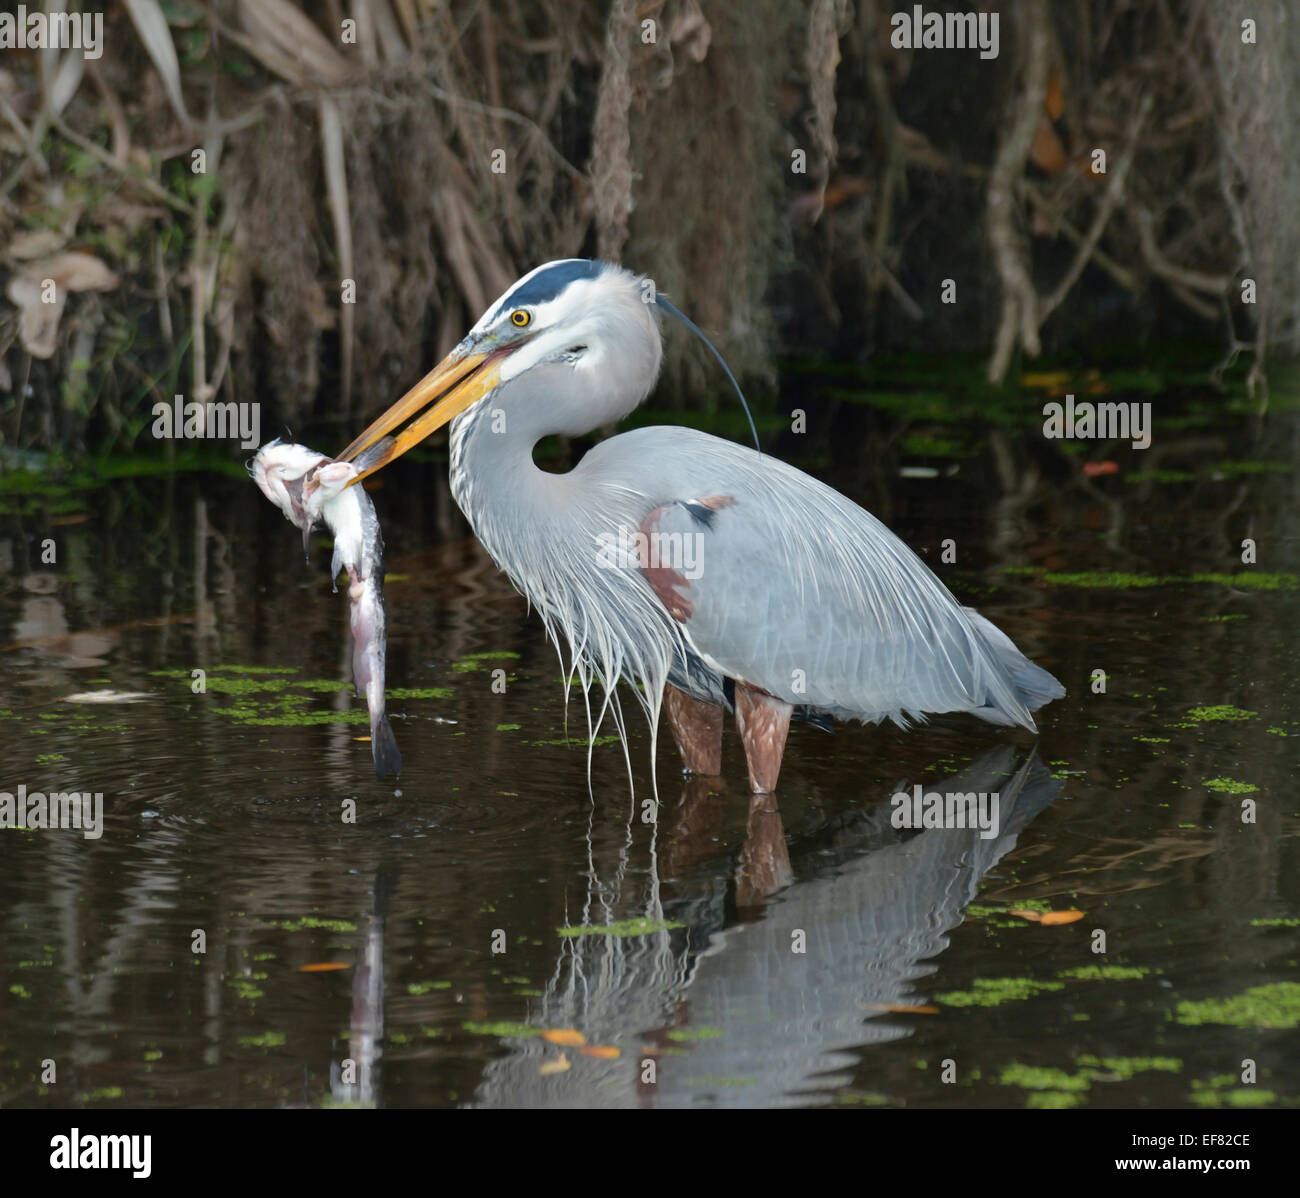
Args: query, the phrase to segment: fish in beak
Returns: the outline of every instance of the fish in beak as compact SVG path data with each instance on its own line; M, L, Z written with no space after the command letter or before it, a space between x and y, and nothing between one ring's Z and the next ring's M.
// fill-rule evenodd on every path
M324 455L302 445L276 440L263 447L249 465L249 473L262 491L303 534L304 551L310 560L310 535L319 522L327 525L335 539L331 575L336 590L341 569L348 571L353 655L353 680L359 697L365 697L370 717L372 754L377 778L381 780L390 772L399 777L402 758L385 711L386 614L383 593L384 569L382 531L372 502L364 490L348 490L359 467L353 464L334 462ZM373 444L371 456L386 456L392 444L382 437Z
M355 463L359 470L349 487L389 464L488 394L500 383L500 361L518 347L517 343L485 351L459 346L351 443L335 460ZM385 445L380 442L408 421L412 422Z

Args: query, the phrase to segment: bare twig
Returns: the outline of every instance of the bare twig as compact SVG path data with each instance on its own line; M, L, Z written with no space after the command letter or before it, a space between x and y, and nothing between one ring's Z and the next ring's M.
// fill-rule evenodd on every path
M354 279L352 231L341 118L337 104L332 97L323 92L318 96L322 150L329 203L334 228L339 267L339 286L346 279ZM341 375L340 413L345 415L350 411L355 310L354 303L342 302L340 319L341 355Z
M591 171L596 222L598 257L617 262L627 241L632 178L629 109L632 97L629 58L635 18L634 0L613 0L606 29L604 65L598 90L593 126L593 147Z
M7 196L26 172L29 165L34 165L43 174L49 174L49 168L40 152L38 139L32 130L28 129L9 102L3 91L0 89L0 111L22 141L27 157L18 164L0 186L0 195Z
M1092 250L1092 261L1106 272L1124 289L1135 293L1140 290L1138 277L1098 247ZM1082 245L1085 236L1060 214L1053 212L1051 216L1053 227L1075 245ZM1051 208L1051 201L1030 179L1023 179L1020 185L1022 194L1032 203L1045 211Z
M110 86L96 62L88 60L87 71L103 102L108 115L112 135L113 155L121 163L125 163L128 159L130 148L130 136L126 115L119 98Z
M1129 209L1138 232L1140 248L1145 262L1154 274L1189 291L1198 291L1213 295L1221 295L1228 289L1231 280L1228 276L1211 274L1178 266L1166 259L1156 243L1154 232L1154 218L1148 210L1136 202L1130 202Z
M812 0L808 18L808 30L804 56L804 66L807 77L811 111L809 124L819 158L816 206L811 218L814 222L820 218L826 190L838 151L834 130L837 107L835 92L836 72L841 58L839 48L840 28L846 14L846 7L842 0Z
M878 0L864 0L861 12L861 26L869 87L884 143L884 165L881 177L868 273L868 300L869 318L874 316L881 286L887 285L896 298L901 294L900 302L914 319L919 318L920 310L885 266L885 253L892 221L895 192L903 187L906 179L899 137L899 125L880 52L882 23Z
M990 175L987 193L987 225L988 237L1003 288L1002 307L994 348L987 370L989 381L1002 382L1017 345L1031 356L1039 353L1037 295L1030 275L1023 235L1017 229L1016 183L1024 170L1035 130L1040 122L1048 75L1050 36L1050 21L1044 0L1029 0L1019 11L1023 41L1023 83L1013 110L1010 127L1000 143Z
M1081 275L1085 267L1092 258L1103 233L1122 196L1126 179L1132 163L1141 131L1151 107L1151 98L1145 95L1138 105L1129 130L1128 143L1114 167L1105 193L1097 209L1091 226L1078 248L1073 261L1053 292L1040 304L1037 321L1041 327L1054 310L1062 303Z
M524 128L539 141L564 172L584 186L589 183L588 176L566 159L539 127L527 117L510 109L496 107L453 94L433 84L426 84L426 90L433 97L452 106L460 107L515 124Z
M156 199L187 215L191 213L191 207L141 171L119 161L109 152L70 128L61 119L53 122L52 127L64 138L104 165L112 169Z

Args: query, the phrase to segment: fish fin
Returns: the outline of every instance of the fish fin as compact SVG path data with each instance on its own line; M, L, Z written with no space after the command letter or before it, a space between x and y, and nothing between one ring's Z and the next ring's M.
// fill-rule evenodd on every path
M390 770L395 778L400 777L402 759L390 724L387 718L381 718L372 728L372 751L377 779L382 780Z

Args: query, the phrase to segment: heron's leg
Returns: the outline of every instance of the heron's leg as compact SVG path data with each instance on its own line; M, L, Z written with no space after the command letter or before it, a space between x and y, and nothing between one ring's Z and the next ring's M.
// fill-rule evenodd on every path
M771 793L775 791L793 709L791 705L764 692L738 682L735 686L735 708L738 727L746 755L751 791L758 793Z
M715 776L721 774L721 751L724 709L695 699L668 683L664 693L664 706L671 731L686 770L700 775Z

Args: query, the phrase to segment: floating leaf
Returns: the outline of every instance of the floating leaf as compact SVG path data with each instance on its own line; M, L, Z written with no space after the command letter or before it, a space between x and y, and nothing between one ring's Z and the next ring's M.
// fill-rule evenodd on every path
M1249 783L1226 778L1203 780L1203 784L1206 788L1220 793L1241 794L1246 794L1258 791L1260 787Z
M532 1025L508 1021L487 1022L467 1021L461 1025L468 1032L478 1035L501 1037L528 1038L540 1034L539 1029Z
M939 1008L929 1004L890 1004L874 1003L865 1005L865 1009L884 1011L892 1013L936 1015L940 1013Z
M684 927L682 923L676 921L651 919L647 917L637 917L605 925L590 925L563 927L557 929L558 934L563 937L572 937L588 935L608 935L624 937L643 935L668 929Z
M300 965L297 971L307 973L326 972L350 969L352 964L341 962L317 962Z
M1038 372L1026 373L1021 376L1021 385L1028 388L1043 389L1051 389L1064 386L1069 382L1070 376L1067 372Z
M1070 924L1084 918L1084 912L1080 910L1069 910L1043 912L1041 918L1041 923L1046 926Z
M1008 914L1015 916L1034 922L1040 922L1043 918L1043 913L1032 909L1018 908L1009 910Z
M539 1068L539 1075L544 1076L551 1076L568 1071L572 1066L566 1054L562 1053L555 1059L544 1062Z
M545 1029L541 1034L543 1039L550 1043L568 1047L583 1047L587 1042L585 1035L575 1029Z
M63 697L62 701L66 702L112 704L133 702L151 697L148 693L110 690L83 692Z
M617 1047L610 1045L586 1045L579 1048L580 1053L585 1056L600 1059L616 1059L621 1056L621 1052Z

